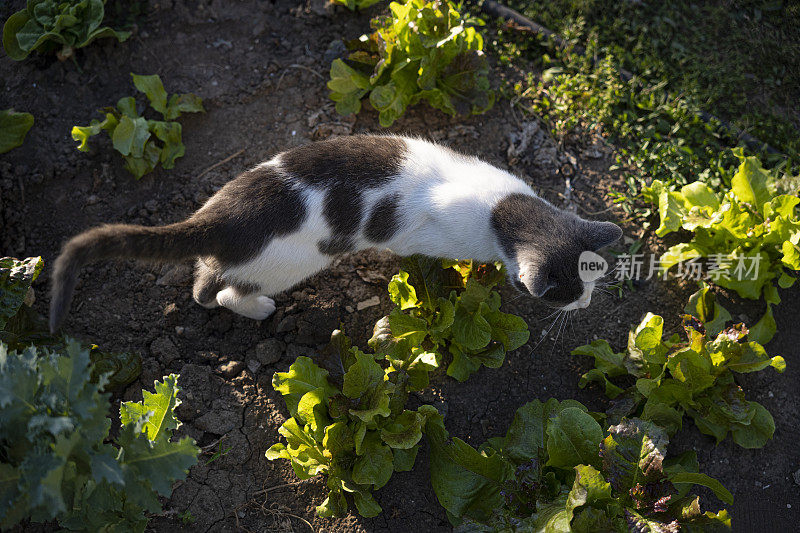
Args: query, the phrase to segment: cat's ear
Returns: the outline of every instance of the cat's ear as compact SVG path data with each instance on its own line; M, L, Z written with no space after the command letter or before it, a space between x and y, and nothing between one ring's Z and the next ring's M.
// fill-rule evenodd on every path
M603 222L587 221L584 235L584 239L587 249L591 251L595 251L615 242L622 237L622 231L620 227L611 222Z

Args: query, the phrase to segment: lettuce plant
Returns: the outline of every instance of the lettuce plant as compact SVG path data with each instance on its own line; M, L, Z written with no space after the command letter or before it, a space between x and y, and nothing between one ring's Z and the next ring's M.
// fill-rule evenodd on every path
M174 167L176 159L184 155L185 148L182 142L182 126L175 120L184 112L204 112L201 99L192 93L168 96L158 75L141 75L131 74L136 88L146 95L153 110L161 114L164 121L146 119L138 113L134 97L123 97L118 102L116 108L106 107L99 111L106 117L101 121L93 120L88 127L74 126L72 130L73 139L80 142L78 150L85 152L89 150L88 139L105 131L111 139L114 147L125 159L125 168L138 179L155 169L159 161L164 169L170 169Z
M9 350L0 342L0 518L0 525L5 529L28 519L34 522L57 520L62 527L71 531L144 531L147 523L146 513L162 512L158 496L170 496L173 482L183 478L194 463L199 450L189 436L173 442L171 437L180 424L174 415L174 408L179 404L177 378L174 374L155 384L155 394L143 391L144 402L123 402L120 408L121 431L112 439L109 434L111 422L107 417L109 394L102 392L105 376L97 383L90 382L91 368L89 352L72 340L61 351L42 350L32 346L20 352Z
M46 347L51 350L62 351L69 341L61 334L51 334L46 319L32 308L35 297L34 291L31 286L40 273L44 265L41 257L28 258L24 260L7 257L0 259L0 342L5 343L9 351L22 351L29 346ZM141 358L138 354L130 352L107 352L93 344L88 346L92 367L91 381L97 383L101 375L106 374L104 391L119 391L135 380L141 372Z
M342 332L335 331L327 348L318 359L321 366L305 356L298 357L287 372L277 372L273 378L273 388L283 395L290 417L279 430L287 443L275 443L266 453L268 460L288 459L299 478L306 479L322 473L327 476L328 497L317 509L318 514L325 517L344 514L348 507L346 494L350 494L359 514L370 517L382 512L371 492L387 484L393 471L407 471L413 467L426 419L437 414L435 407L424 405L413 411L405 408L409 392L426 388L429 382L429 373L438 369L443 362L444 349L453 355L447 373L463 381L482 364L496 368L502 364L506 350L514 350L528 341L528 329L522 318L498 311L500 296L491 288L505 276L497 265L483 265L474 268L471 262L458 262L418 257L404 259L404 268L389 284L390 297L397 307L392 313L378 321L369 343L375 354L367 354L352 346Z
M27 0L27 7L8 18L3 29L3 46L9 57L17 61L24 60L33 50L56 51L59 59L64 60L72 56L75 49L85 47L97 38L113 37L122 42L130 36L130 32L115 30L102 24L105 14L105 0Z
M606 395L617 400L616 414L635 414L641 418L655 421L673 435L681 427L684 414L690 415L701 432L714 436L719 443L730 433L737 444L745 448L761 448L772 436L775 429L773 417L760 403L746 400L743 390L734 382L734 373L756 372L770 366L779 372L785 371L785 361L781 356L769 357L760 343L746 339L749 330L742 324L725 327L731 316L714 298L708 287L704 287L689 299L683 321L686 338L683 342L677 333L668 339L663 339L663 319L649 312L637 327L630 332L627 350L623 353L614 352L606 340L598 340L575 349L572 354L594 356L595 367L581 377L579 384L583 388L590 382L599 382L604 386ZM628 376L635 378L635 384L625 390L610 380Z
M34 123L34 116L28 113L21 113L15 112L12 108L7 110L0 110L0 154L7 152L14 148L22 145L26 135Z
M663 236L680 229L692 232L692 240L671 246L661 258L661 265L666 268L688 261L704 258L712 262L714 271L709 273L716 284L736 291L741 297L755 299L763 295L767 303L767 310L757 327L760 342L765 343L774 335L776 327L771 306L780 302L773 280L782 288L788 288L795 282L800 265L800 223L797 206L800 200L795 189L792 194L775 194L778 180L775 171L766 171L756 157L744 157L740 149L737 153L741 162L731 181L731 188L720 195L699 181L683 186L679 191L670 190L657 179L643 194L658 206L660 219L657 235Z
M635 418L625 419L605 432L583 405L573 400L548 399L545 403L535 400L519 408L505 436L491 438L476 449L457 437L449 438L441 416L433 414L426 422L425 434L431 450L431 482L437 497L459 532L537 531L586 533L600 531L711 531L731 527L727 511L701 513L698 497L688 496L689 489L696 484L710 488L725 503L732 504L732 495L716 480L698 472L697 458L693 450L670 460L666 458L667 434L654 423Z
M482 365L492 368L500 368L507 352L519 348L529 340L528 326L521 317L499 311L501 296L492 288L504 279L503 269L497 265L482 265L474 268L472 262L453 262L421 257L412 257L404 260L403 269L393 277L389 285L390 297L397 307L375 325L373 338L368 342L376 353L384 354L394 370L408 371L412 390L427 388L429 381L428 374L442 366L444 353L451 356L447 369L447 374L463 382Z
M336 4L344 5L345 6L352 11L363 9L365 9L375 4L381 0L331 0Z
M362 98L368 95L370 103L379 113L380 125L388 127L405 112L406 107L424 100L430 105L451 115L486 112L494 103L494 93L490 90L487 59L483 53L483 38L462 16L449 0L409 0L402 4L395 2L390 3L390 16L373 18L372 23L375 32L348 43L351 53L346 60L337 59L331 64L329 87L338 112L344 115L360 112Z
M321 474L327 475L328 498L316 509L319 515L325 517L345 514L348 507L346 495L350 495L361 516L371 517L381 513L381 508L372 495L372 491L385 486L394 471L411 471L415 461L423 428L428 417L438 412L431 406L424 405L415 411L405 409L408 392L406 386L408 374L381 367L373 356L352 347L344 335L336 330L326 353L330 363L342 371L332 375L305 356L298 357L287 372L277 372L273 378L273 388L282 394L290 415L279 431L287 443L276 443L267 450L266 457L271 460L282 458L290 460L295 474L302 480Z

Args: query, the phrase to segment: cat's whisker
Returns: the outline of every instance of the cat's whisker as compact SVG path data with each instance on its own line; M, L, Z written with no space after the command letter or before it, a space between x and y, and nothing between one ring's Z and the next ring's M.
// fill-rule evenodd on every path
M553 328L563 312L565 312L562 310L557 310L558 314L548 329L542 334L540 339L534 347L533 350L536 350L543 341L549 334L552 329Z

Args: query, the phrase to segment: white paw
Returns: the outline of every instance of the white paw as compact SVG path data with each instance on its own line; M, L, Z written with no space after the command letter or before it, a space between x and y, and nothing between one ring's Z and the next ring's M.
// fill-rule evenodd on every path
M248 306L248 310L236 311L249 318L256 320L263 320L275 313L276 307L274 300L266 296L258 296L252 299L252 304Z
M229 287L218 293L216 299L219 304L243 316L256 320L263 320L273 314L276 308L274 300L266 296L260 295L249 295L242 297L233 288Z

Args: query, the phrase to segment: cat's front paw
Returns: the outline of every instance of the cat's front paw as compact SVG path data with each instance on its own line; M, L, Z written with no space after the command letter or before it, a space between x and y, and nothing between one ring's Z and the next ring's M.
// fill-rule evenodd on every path
M275 313L276 307L274 300L266 296L257 296L254 300L251 312L247 314L241 313L255 320L263 320Z
M218 293L216 299L219 304L243 316L256 320L264 320L275 312L276 308L274 300L266 296L253 294L245 296L241 296L234 288L228 287Z

